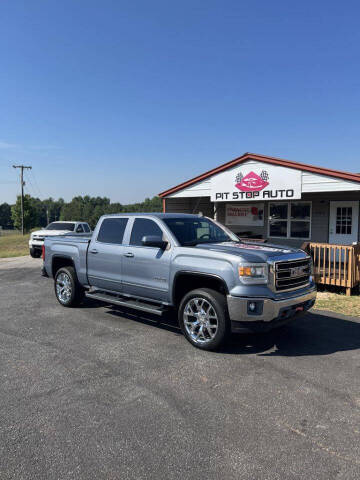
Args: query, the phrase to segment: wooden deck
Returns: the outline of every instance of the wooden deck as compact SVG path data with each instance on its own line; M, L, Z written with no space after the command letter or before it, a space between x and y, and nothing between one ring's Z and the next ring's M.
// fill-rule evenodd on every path
M338 245L310 242L303 245L303 248L312 256L314 265L314 275L316 283L346 287L346 295L351 295L351 289L360 284L360 244L352 245Z

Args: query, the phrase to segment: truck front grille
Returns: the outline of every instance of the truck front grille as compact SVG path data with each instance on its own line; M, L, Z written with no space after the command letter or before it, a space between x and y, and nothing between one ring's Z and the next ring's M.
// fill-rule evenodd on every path
M276 291L280 291L293 289L300 288L308 284L310 279L311 271L311 261L308 257L307 259L296 260L280 262L275 262L274 267L274 285Z

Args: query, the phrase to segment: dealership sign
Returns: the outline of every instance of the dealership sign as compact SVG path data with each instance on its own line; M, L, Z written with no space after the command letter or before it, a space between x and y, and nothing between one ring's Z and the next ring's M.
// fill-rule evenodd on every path
M301 199L301 171L297 170L263 164L252 164L245 164L212 177L211 182L211 201L238 201L261 200L276 200Z

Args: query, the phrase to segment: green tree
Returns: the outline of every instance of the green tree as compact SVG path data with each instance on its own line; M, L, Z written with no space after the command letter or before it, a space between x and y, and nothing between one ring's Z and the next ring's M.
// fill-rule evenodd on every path
M37 211L37 204L34 200L30 195L26 194L24 197L24 230L28 232L29 230L37 225L38 216ZM15 228L20 230L22 225L21 206L21 196L19 195L16 202L14 206L11 207L11 214L13 222Z
M56 221L60 219L60 215L61 209L65 203L63 199L61 197L58 201L54 200L51 196L49 198L42 201L44 208L44 217L45 225L52 222Z
M9 204L5 203L4 203L0 205L0 226L4 229L9 229L13 228L13 224L11 216L11 208Z
M147 197L144 202L137 203L126 205L123 206L123 211L126 212L158 212L162 211L162 201L159 197L155 196L151 199Z

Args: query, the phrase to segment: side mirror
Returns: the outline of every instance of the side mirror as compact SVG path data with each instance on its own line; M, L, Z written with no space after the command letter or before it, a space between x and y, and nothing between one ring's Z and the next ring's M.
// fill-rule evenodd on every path
M147 236L143 236L142 239L142 245L144 246L160 248L160 249L165 250L168 244L168 242L163 240L162 237L154 235L149 235Z

